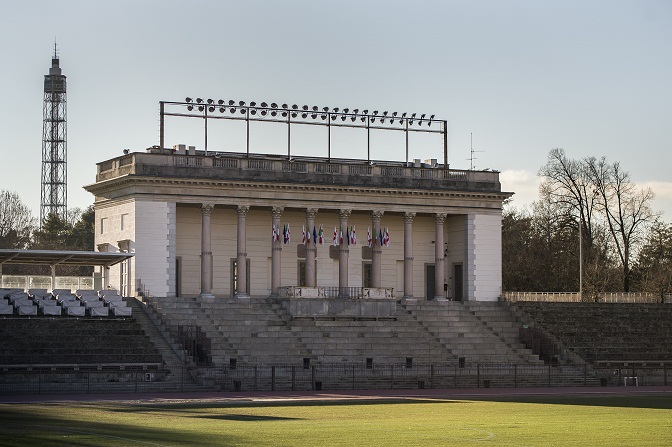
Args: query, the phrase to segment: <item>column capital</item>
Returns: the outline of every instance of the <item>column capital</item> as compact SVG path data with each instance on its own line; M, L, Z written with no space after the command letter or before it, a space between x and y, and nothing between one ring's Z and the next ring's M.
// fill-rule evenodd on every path
M271 213L273 218L275 218L279 219L281 216L284 210L284 207L276 206L275 206L271 208Z
M339 215L341 219L347 219L350 215L352 210L350 209L340 209L339 211Z
M239 215L240 216L245 217L246 215L249 211L250 207L247 205L240 205L237 207L237 211Z
M413 220L416 214L415 212L407 212L405 213L404 214L404 222L411 223Z
M382 217L384 213L384 211L378 210L373 210L371 214L372 214L372 219L375 220L380 220Z
M318 209L316 208L307 208L306 211L306 215L307 219L314 219L316 216L318 212Z
M211 214L215 206L215 204L213 203L204 203L203 202L201 212L202 210L202 214Z
M435 217L436 221L436 223L441 224L443 224L447 216L447 213L436 213Z

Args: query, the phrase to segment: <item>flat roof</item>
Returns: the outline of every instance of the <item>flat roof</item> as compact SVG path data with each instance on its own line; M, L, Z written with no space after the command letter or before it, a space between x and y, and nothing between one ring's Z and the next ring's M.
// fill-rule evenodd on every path
M22 250L0 249L0 264L16 264L47 265L52 266L57 265L80 266L111 266L133 257L133 253L122 253L78 251L48 250Z

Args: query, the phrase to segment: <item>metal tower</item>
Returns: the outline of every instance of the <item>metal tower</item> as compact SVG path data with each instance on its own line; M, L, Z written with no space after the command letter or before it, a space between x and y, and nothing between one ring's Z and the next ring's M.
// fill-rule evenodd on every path
M44 80L43 130L41 191L40 222L41 226L49 214L54 213L66 220L67 206L67 142L66 119L66 76L61 74L57 49L55 44L51 67Z

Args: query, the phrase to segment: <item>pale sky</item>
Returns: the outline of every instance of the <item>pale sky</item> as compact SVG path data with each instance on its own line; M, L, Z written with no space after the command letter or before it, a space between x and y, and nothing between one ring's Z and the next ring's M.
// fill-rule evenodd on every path
M654 208L672 219L672 0L516 1L393 1L228 1L118 0L114 2L24 0L4 3L0 20L0 42L2 98L0 105L0 144L3 157L0 188L15 191L38 218L40 196L43 82L51 64L54 40L58 42L60 65L67 80L68 207L88 207L94 198L81 187L95 181L95 163L120 155L125 147L137 152L158 143L159 101L179 101L193 97L433 114L448 121L448 161L453 169L468 169L472 133L475 169L499 169L504 190L515 192L514 205L522 206L537 198L538 171L552 148L563 147L569 157L600 156L619 162L637 184L655 189ZM166 147L180 143L202 147L201 122L168 121ZM422 141L411 148L410 158L442 158L441 141ZM237 130L223 127L211 129L209 148L215 150L238 138ZM343 139L334 156L360 159L364 150L358 140ZM326 156L322 138L304 147L298 155ZM378 144L372 159L396 158L402 151ZM258 128L254 137L274 139L273 129Z

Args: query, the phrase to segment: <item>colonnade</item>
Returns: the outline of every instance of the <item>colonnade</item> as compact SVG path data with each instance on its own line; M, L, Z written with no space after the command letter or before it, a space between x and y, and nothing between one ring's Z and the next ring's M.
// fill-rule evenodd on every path
M211 241L211 215L215 205L211 203L203 203L201 209L201 298L214 298L212 291L213 269ZM237 208L237 279L233 296L240 298L248 298L247 281L246 221L250 206L240 204ZM403 300L414 300L413 281L413 221L416 213L407 212L403 214L404 226L404 281ZM444 224L447 214L437 213L435 217L435 285L434 298L445 298L444 283ZM371 214L372 239L371 250L372 267L371 274L371 288L381 288L382 247L378 236L381 232L381 218L385 212L375 209ZM315 219L319 210L310 207L306 212L307 240L311 240L306 246L306 287L316 287L316 245L311 238L310 229L315 227ZM281 256L283 240L271 240L271 294L277 296L281 283ZM345 243L339 245L339 288L345 291L348 287L349 245ZM271 219L273 228L279 228L284 207L270 207ZM351 209L339 209L339 222L341 230L348 227L348 219L351 214Z

